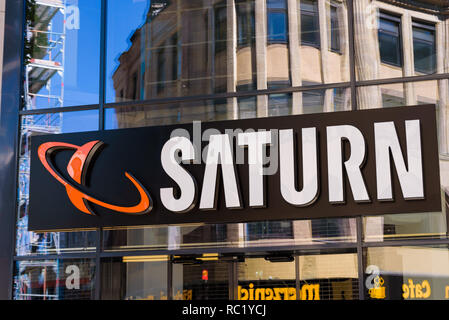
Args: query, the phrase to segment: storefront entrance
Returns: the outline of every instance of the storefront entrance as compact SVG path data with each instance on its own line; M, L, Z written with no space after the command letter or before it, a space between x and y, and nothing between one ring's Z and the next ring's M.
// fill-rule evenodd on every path
M208 253L200 255L150 256L138 256L106 259L103 264L102 273L102 299L197 300L214 300L218 299L247 300L347 300L358 298L358 282L357 255L354 249L346 250L322 250L291 252L257 252L249 254L228 254Z

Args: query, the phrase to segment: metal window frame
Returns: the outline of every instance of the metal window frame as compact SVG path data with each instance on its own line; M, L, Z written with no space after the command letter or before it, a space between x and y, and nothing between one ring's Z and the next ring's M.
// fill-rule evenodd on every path
M357 111L357 88L365 86L449 79L449 73L360 81L356 81L354 54L354 21L353 0L347 0L350 67L350 82L261 90L240 91L240 92L157 99L142 101L107 103L105 99L106 81L106 70L107 0L101 0L101 6L100 81L99 104L34 110L21 110L20 105L22 63L23 49L23 29L25 22L24 0L11 0L6 2L6 27L12 31L5 34L5 45L9 50L5 51L4 66L14 62L14 67L3 73L4 79L2 91L2 107L0 113L0 122L4 116L1 111L13 111L8 113L8 137L7 146L14 149L14 156L9 165L0 168L0 179L10 170L7 180L3 181L7 188L2 188L0 196L17 195L18 147L18 137L20 133L19 116L91 110L99 110L99 132L105 128L105 110L133 106L148 106L181 102L189 102L237 97L242 98L270 94L277 94L339 88L351 88L352 109ZM96 259L95 286L95 299L101 299L101 259L129 255L138 256L142 255L173 254L181 255L209 253L239 254L274 251L291 251L296 252L310 250L355 249L358 257L359 299L364 299L364 249L375 247L398 246L422 246L449 245L449 238L437 239L391 240L380 242L364 242L363 237L363 216L356 217L356 242L333 242L307 245L234 248L195 248L176 250L135 250L113 251L103 250L103 229L96 230L96 252L76 252L59 254L18 256L15 254L17 201L0 202L0 211L9 217L7 223L1 223L2 235L7 241L2 243L0 258L5 259L3 255L5 248L9 252L6 258L7 263L0 281L7 284L0 292L0 298L12 299L12 282L15 262L29 260L72 259ZM236 266L235 261L230 272L232 276L230 280L236 289ZM10 48L15 48L22 53L19 56ZM229 297L236 297L236 293L232 292ZM0 139L0 147L6 143ZM13 99L17 104L8 103ZM1 214L0 219L5 219Z

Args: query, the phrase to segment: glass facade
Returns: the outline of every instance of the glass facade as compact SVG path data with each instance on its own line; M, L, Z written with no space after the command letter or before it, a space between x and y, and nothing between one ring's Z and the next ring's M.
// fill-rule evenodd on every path
M27 0L25 49L23 64L23 96L20 111L18 162L17 219L13 297L17 299L109 299L187 300L208 299L267 300L412 299L449 299L448 228L446 209L449 192L449 137L447 116L449 105L449 67L445 57L449 47L447 12L434 1L308 0L42 0L38 2ZM29 197L30 139L33 135L54 134L188 123L199 121L229 120L419 105L437 104L442 206L442 212L410 213L342 218L176 226L153 226L44 233L28 232Z

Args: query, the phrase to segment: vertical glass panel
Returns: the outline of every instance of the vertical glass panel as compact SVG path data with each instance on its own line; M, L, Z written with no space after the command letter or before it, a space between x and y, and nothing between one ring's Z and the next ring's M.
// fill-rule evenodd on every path
M238 118L240 119L244 119L257 118L257 97L244 97L242 98L237 98L235 99L238 105Z
M122 258L117 258L103 259L101 263L101 300L167 300L168 289L167 288L168 256L125 256Z
M269 94L268 107L268 115L269 117L274 116L280 116L291 115L292 113L292 98L291 94L271 94L270 96Z
M296 281L295 264L293 256L286 254L285 256L279 257L245 258L245 261L238 263L238 277L237 300L296 300L297 296ZM275 262L282 259L286 260L283 262ZM266 259L273 259L271 261Z
M95 261L87 259L77 260L61 260L56 260L16 261L13 282L13 298L16 300L94 300L94 287Z
M351 300L358 299L358 273L357 254L354 252L347 252L339 253L330 251L329 253L324 251L317 253L314 252L302 254L298 257L299 266L300 300Z
M225 300L229 299L229 262L221 261L215 254L204 254L202 260L194 259L184 256L175 256L173 262L173 300Z
M19 167L18 180L19 184L18 197L18 213L16 243L16 255L44 254L59 254L64 252L83 251L91 251L95 250L95 232L75 232L53 233L38 233L28 232L29 196L30 162L31 137L36 135L51 134L57 134L75 132L97 130L99 121L98 116L98 110L83 111L60 113L23 116L21 120L20 148L19 153Z
M290 39L288 48L291 59L290 63L292 86L304 86L316 84L345 82L349 82L349 57L348 24L348 10L346 1L333 1L299 0L297 3L297 9L293 12L289 12L289 33ZM290 3L289 10L294 6ZM299 43L295 41L298 39Z
M426 4L410 0L387 4L381 1L360 0L354 2L354 39L355 55L356 77L358 81L388 78L403 77L446 72L447 64L443 58L447 49L448 41L447 35L442 33L440 38L436 39L436 30L445 29L445 20L440 18L442 13L446 10L444 4L433 4L430 11Z
M366 270L365 271L365 296L369 299L394 300L441 300L449 298L449 256L447 246L435 247L402 247L385 247L367 248L364 253Z
M234 91L234 85L236 91L253 90L257 89L256 82L257 75L256 64L256 29L255 8L255 4L253 0L239 0L235 2L236 16L236 34L237 48L234 62L237 66L236 81L229 87L229 91ZM234 59L231 59L226 63L230 64Z
M106 82L106 102L113 102L143 100L158 98L218 93L230 90L234 91L237 84L228 82L230 69L227 65L233 63L238 66L235 70L238 74L242 72L236 61L238 59L230 46L238 32L238 44L245 44L254 38L254 13L251 9L252 0L236 5L237 12L244 12L237 16L237 24L231 26L232 22L227 18L229 9L225 0L192 1L176 0L172 1L160 0L154 1L108 0ZM236 34L229 34L231 30Z
M101 1L97 0L88 1L84 0L57 0L55 1L27 1L26 17L27 21L27 30L25 42L24 99L24 108L29 109L49 108L80 105L95 104L99 103L100 24L101 16Z

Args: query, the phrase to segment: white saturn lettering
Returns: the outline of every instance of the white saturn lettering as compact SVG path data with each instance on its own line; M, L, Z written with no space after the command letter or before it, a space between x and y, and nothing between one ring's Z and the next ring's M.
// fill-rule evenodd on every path
M269 130L235 130L231 133L222 134L218 132L208 135L208 144L202 152L205 165L201 193L194 178L182 164L191 163L197 164L201 162L198 146L185 136L173 136L167 141L162 149L161 158L162 167L168 176L175 181L177 187L161 188L160 195L161 201L165 208L176 213L187 213L196 207L199 199L199 210L217 210L219 182L222 181L225 204L227 209L242 209L243 203L236 166L244 157L238 152L247 149L249 208L266 208L265 176L271 174L265 169L270 166L269 162L279 161L270 168L278 168L281 197L289 204L298 207L310 206L318 199L320 191L319 174L323 174L319 164L319 134L317 128L303 128L296 133L293 129ZM375 166L375 171L377 193L375 197L379 201L393 201L392 170L396 170L402 195L405 200L424 199L424 191L420 120L407 120L405 124L405 146L400 144L396 127L394 122L376 122L373 127L374 134ZM359 129L351 125L326 126L327 163L328 202L332 204L344 203L346 198L344 185L347 179L354 201L360 203L372 201L367 188L362 170L367 160L367 143L363 134ZM298 159L297 143L300 142L302 159ZM234 149L234 137L237 144Z

